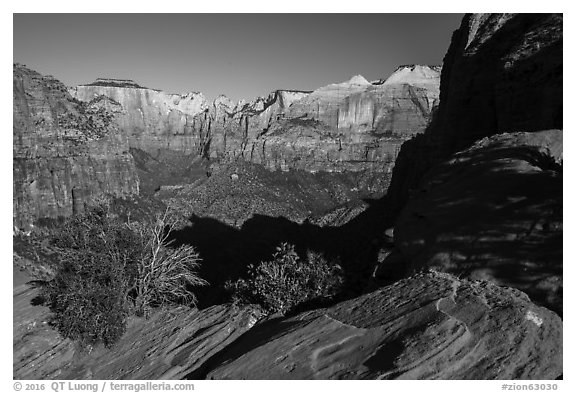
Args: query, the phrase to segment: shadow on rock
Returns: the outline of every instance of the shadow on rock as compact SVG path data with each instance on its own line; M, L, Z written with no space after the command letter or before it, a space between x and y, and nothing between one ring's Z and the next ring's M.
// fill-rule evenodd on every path
M366 210L344 225L336 227L319 226L306 221L300 224L283 217L273 217L255 214L238 229L213 218L194 216L189 217L190 225L172 234L176 244L192 244L203 258L200 274L210 283L209 287L198 290L199 307L205 307L227 301L229 296L223 289L223 284L229 280L235 280L245 275L249 264L256 265L262 261L270 260L278 245L283 242L294 244L299 255L304 256L307 250L321 253L330 261L340 264L345 273L346 291L342 296L349 297L365 292L381 248L389 245L382 235L386 227L386 221L383 215L385 200L367 201L370 205Z

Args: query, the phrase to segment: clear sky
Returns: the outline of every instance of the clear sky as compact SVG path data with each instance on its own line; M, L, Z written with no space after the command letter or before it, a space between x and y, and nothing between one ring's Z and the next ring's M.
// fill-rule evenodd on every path
M459 25L463 14L14 14L14 62L20 62L43 74L51 74L69 86L93 82L98 76L131 79L144 86L176 93L199 91L211 99L222 93L235 100L242 98L249 100L277 89L311 90L328 84L347 80L358 73L371 80L388 77L400 64L441 64L450 42L451 34Z

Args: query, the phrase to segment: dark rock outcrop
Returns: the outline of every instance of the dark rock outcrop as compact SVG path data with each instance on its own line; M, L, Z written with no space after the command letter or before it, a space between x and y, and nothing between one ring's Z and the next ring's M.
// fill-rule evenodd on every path
M504 132L524 131L528 132L546 129L562 129L563 41L563 14L478 14L465 17L459 30L454 33L451 45L445 57L440 90L441 104L438 115L438 124L430 130L431 134L440 136L446 148L453 151L462 149L480 138Z
M428 172L398 218L394 234L396 246L413 268L429 266L461 276L490 280L501 285L515 287L527 293L535 300L558 312L562 312L563 212L562 181L562 130L553 130L530 133L503 134L480 140L471 148L456 154L448 161L436 166Z
M39 218L65 216L82 211L85 205L91 198L105 194L124 196L138 193L138 178L125 136L117 128L114 121L114 112L119 105L108 99L99 99L85 103L73 99L63 84L50 76L43 76L16 63L13 72L14 117L13 128L13 210L15 228L26 229Z
M487 282L471 282L446 274L432 272L415 276L361 297L341 303L331 308L306 312L290 318L270 321L257 325L241 337L213 361L214 369L205 375L209 379L553 379L562 374L562 324L559 317L547 309L533 305L525 294L511 288L502 288ZM192 373L191 378L204 377Z
M562 14L479 14L465 16L459 29L455 32L443 65L439 108L435 118L427 130L403 145L397 160L388 196L392 212L397 218L394 237L397 250L392 257L396 260L400 257L412 268L431 266L466 277L491 279L497 283L521 289L540 303L562 314L562 130L540 131L562 127Z
M449 158L451 154L468 147L475 141L484 137L506 132L531 131L562 128L563 39L562 34L563 14L470 14L465 16L459 29L455 31L443 64L440 88L440 105L433 121L424 134L416 137L403 145L396 162L389 193L396 212L401 208L426 171L432 166Z

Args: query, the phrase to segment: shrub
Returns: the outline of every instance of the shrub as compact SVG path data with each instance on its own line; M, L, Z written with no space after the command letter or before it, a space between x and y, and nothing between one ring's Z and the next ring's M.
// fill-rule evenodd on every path
M120 222L110 218L107 208L101 204L88 209L84 215L71 217L59 228L54 231L52 242L55 248L59 261L54 279L44 286L42 295L54 314L53 323L63 336L79 340L86 344L92 344L101 341L109 347L125 332L128 309L127 296L130 282L135 279L135 267L139 258L138 241L134 234Z
M80 341L85 344L92 344L101 341L108 347L119 339L125 331L128 312L126 300L127 281L122 267L110 259L92 251L69 249L61 252L61 264L54 279L48 285L43 287L43 296L49 303L54 315L53 323L63 336Z
M320 254L309 251L306 260L301 260L292 245L283 242L278 248L271 261L263 262L257 266L249 265L248 278L226 283L226 288L232 292L233 301L237 303L258 303L268 312L284 314L298 305L308 301L332 297L341 289L343 282L342 268L338 265L328 263L324 257Z
M168 210L151 223L124 222L111 214L108 204L100 204L87 209L85 214L68 218L63 226L54 231L52 243L56 248L59 260L54 279L44 286L41 294L54 313L54 324L63 336L79 340L87 344L93 344L100 341L109 346L121 337L126 328L126 319L130 311L135 309L138 314L148 314L151 307L175 304L195 305L196 298L191 291L192 287L207 284L194 272L201 260L191 245L172 248L168 238L176 222L168 219Z
M130 224L131 228L143 238L147 239L144 249L144 253L138 265L138 272L135 285L136 293L136 305L138 313L147 315L151 307L175 303L191 306L195 306L197 300L190 288L197 286L207 285L206 281L197 275L196 270L199 266L201 258L192 246L185 245L175 248L171 247L172 243L169 238L177 223L174 217L169 217L169 211L167 210L161 215L157 215L154 224L150 226L144 226L137 224Z

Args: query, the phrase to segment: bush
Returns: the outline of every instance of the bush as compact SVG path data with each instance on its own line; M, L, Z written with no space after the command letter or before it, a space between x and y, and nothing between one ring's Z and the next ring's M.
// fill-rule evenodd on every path
M78 340L90 345L100 341L109 346L122 336L125 330L129 306L126 300L130 284L136 277L136 265L140 255L138 238L120 222L110 218L106 206L99 205L88 209L84 215L70 218L59 228L55 230L52 241L58 256L59 261L54 279L44 286L42 295L54 314L53 323L63 336Z
M102 204L88 208L85 214L68 219L61 228L55 231L52 242L60 259L54 279L44 286L42 295L54 314L54 324L64 337L78 339L87 344L91 344L102 341L108 347L121 337L126 328L126 319L132 309L139 315L147 315L152 307L174 304L195 305L196 298L191 290L194 286L207 284L194 272L201 260L192 246L171 247L168 237L175 224L175 220L168 220L168 210L150 223L124 222L112 215L107 204Z
M130 227L143 238L147 239L144 249L144 253L138 265L138 272L135 285L137 313L147 315L151 307L155 307L173 303L181 304L195 307L197 299L191 291L191 287L207 285L206 281L197 275L196 270L199 266L201 259L192 246L185 245L175 248L169 247L173 244L168 238L177 224L176 220L170 217L167 209L163 215L157 215L154 224L150 226L131 224Z
M61 252L61 264L54 279L48 285L43 287L43 296L49 303L54 315L53 323L63 336L80 341L85 344L93 344L100 341L109 346L118 340L125 332L128 309L126 301L127 282L124 271L120 265L98 253L88 250L78 250L70 249Z
M342 288L343 280L342 269L338 264L329 264L321 254L308 251L306 260L301 260L292 245L283 242L278 248L271 261L263 262L257 266L249 265L248 279L240 279L234 282L227 282L226 287L232 294L233 302L238 303L258 303L268 312L284 314L296 306L305 302L333 297Z

